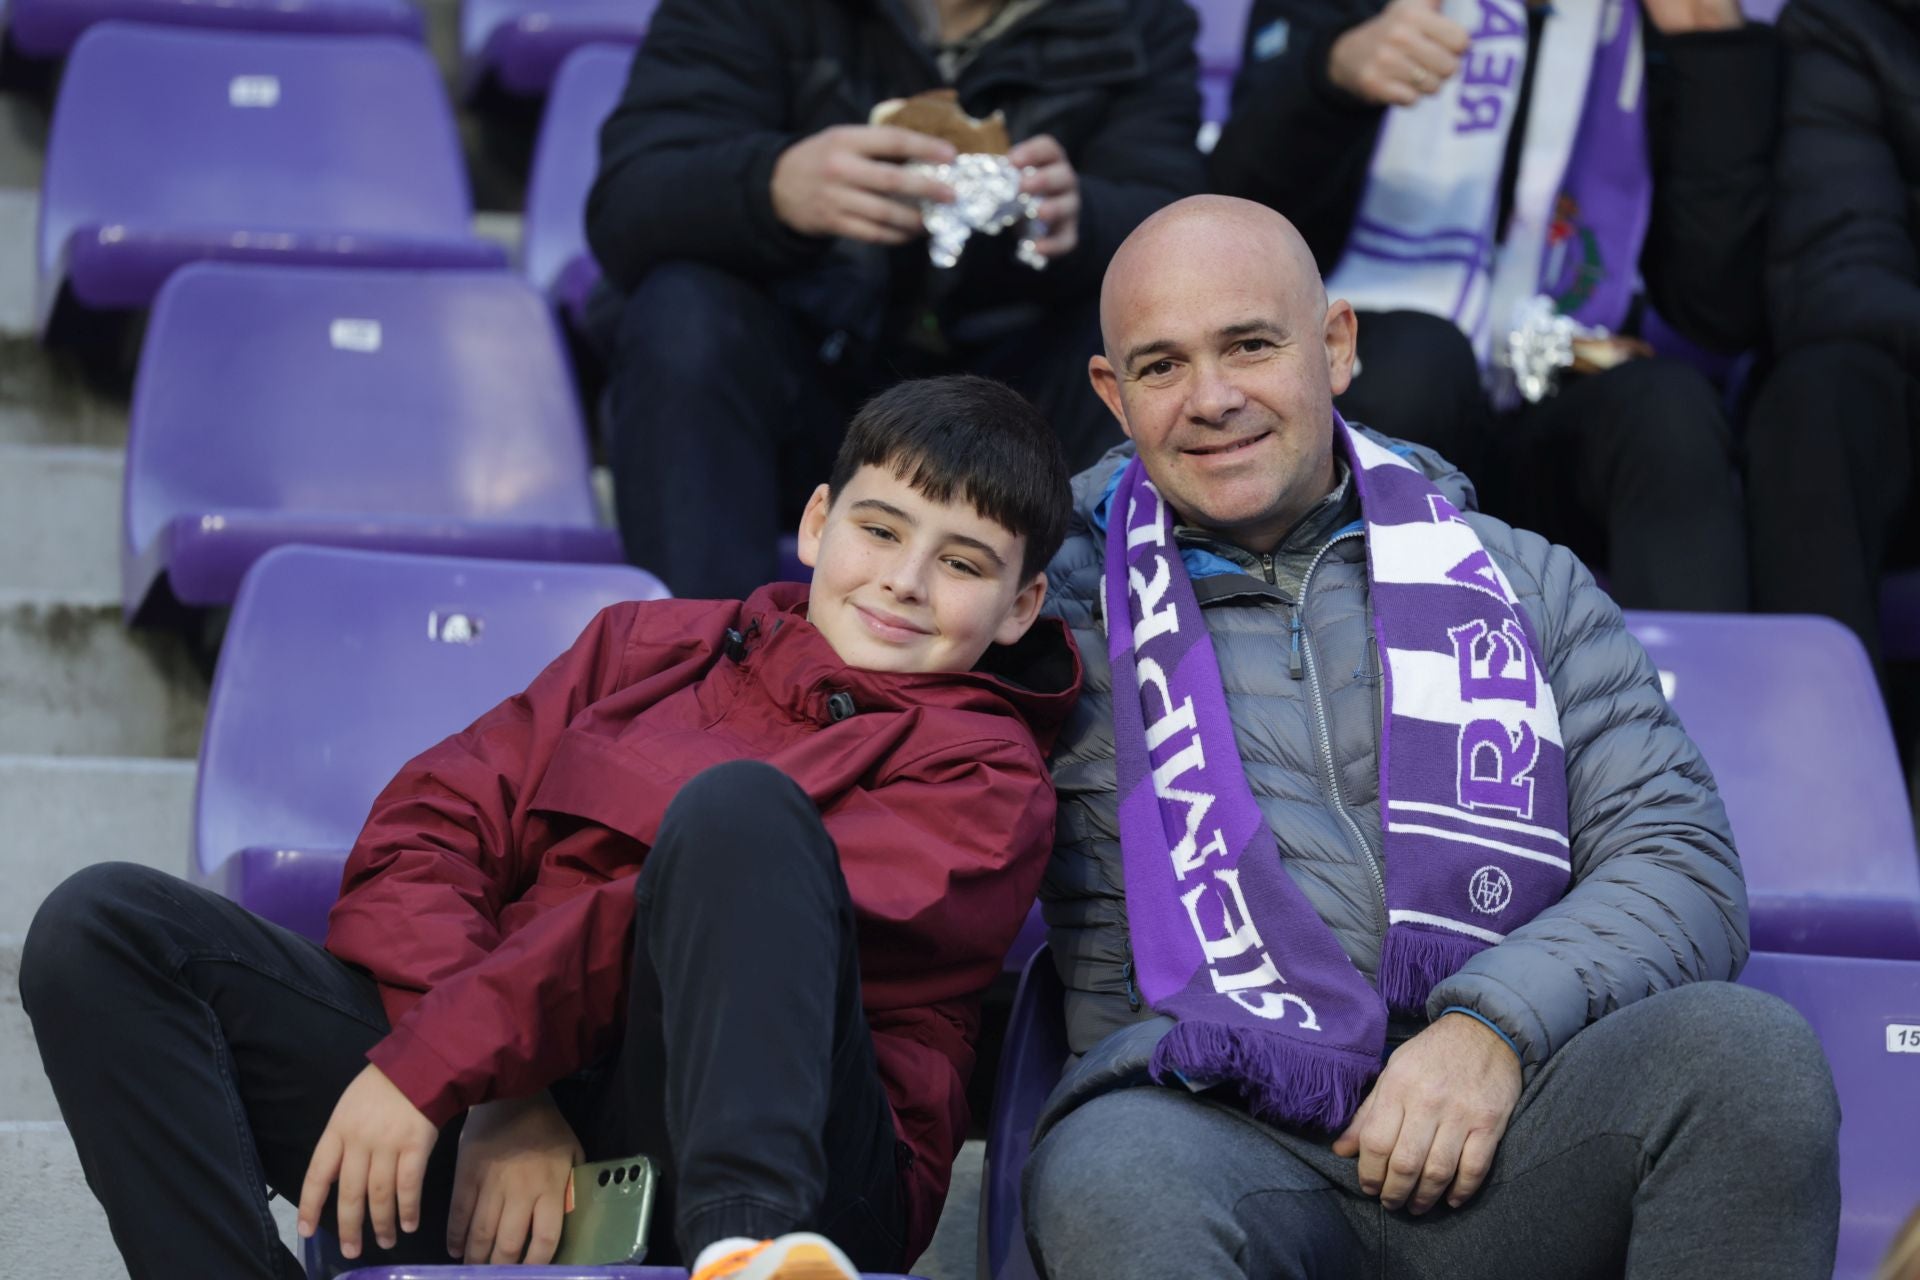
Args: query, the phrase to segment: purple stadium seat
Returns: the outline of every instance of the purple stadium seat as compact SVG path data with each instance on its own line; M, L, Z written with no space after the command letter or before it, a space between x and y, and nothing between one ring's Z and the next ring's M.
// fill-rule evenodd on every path
M98 23L118 20L151 24L292 33L343 35L387 35L420 40L423 31L419 9L405 0L110 0L8 0L6 17L8 42L23 55L36 59L63 58L86 29Z
M1791 1003L1814 1028L1832 1065L1843 1114L1841 1133L1842 1219L1835 1280L1866 1280L1897 1228L1920 1200L1920 1147L1914 1143L1913 1100L1920 1095L1920 962L1754 953L1739 980L1744 985L1772 993ZM988 1131L980 1216L980 1280L1036 1280L1024 1239L1020 1177L1038 1114L1069 1058L1062 1015L1062 990L1048 949L1043 947L1030 961L1011 1011Z
M402 764L519 690L574 641L599 609L622 600L665 597L658 580L638 569L399 555L298 546L274 550L258 560L241 588L220 655L200 755L195 818L195 873L243 906L317 940L323 936L346 856L376 796Z
M1920 962L1754 953L1739 982L1772 993L1792 1004L1815 1029L1832 1067L1842 1111L1840 1141L1842 1212L1835 1280L1867 1280L1901 1224L1920 1202L1920 1126L1916 1126L1916 1099L1920 1099Z
M98 310L144 307L170 273L188 262L210 258L276 263L437 268L503 266L503 250L471 234L471 202L449 105L430 55L415 42L379 37L265 35L102 23L82 35L65 70L49 133L38 239L38 316L45 336L63 299Z
M1757 950L1920 960L1920 866L1909 803L1881 695L1863 649L1851 632L1825 617L1698 615L1629 612L1628 625L1659 668L1671 702L1715 774L1734 832L1749 889L1753 943Z
M163 575L175 599L196 606L230 602L247 567L269 547L291 542L509 559L609 562L621 559L617 535L597 524L585 434L553 316L527 283L510 273L355 271L200 263L177 273L160 292L143 351L131 414L124 508L123 605L131 621L150 603Z
M978 1261L981 1280L1037 1280L1025 1242L1019 1177L1030 1149L1033 1129L1045 1100L1059 1079L1069 1054L1063 1019L1063 990L1048 947L1042 943L1026 962L1009 1016L988 1127L981 1190Z
M580 48L569 56L557 75L543 115L526 198L524 268L527 278L578 327L582 326L586 299L601 274L586 245L584 219L587 197L598 169L598 129L621 97L634 54L633 46L597 44Z
M641 40L659 0L462 0L461 41L465 94L469 99L490 84L518 97L538 97L547 93L563 63L573 51L585 45L600 43L633 46Z
M1891 662L1920 662L1920 570L1906 568L1889 573L1881 579L1879 600L1881 643L1885 660Z

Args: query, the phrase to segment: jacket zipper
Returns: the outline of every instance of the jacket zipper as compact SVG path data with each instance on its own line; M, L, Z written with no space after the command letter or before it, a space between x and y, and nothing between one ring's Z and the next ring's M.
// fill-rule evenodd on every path
M1346 806L1340 788L1331 751L1329 723L1310 643L1304 640L1302 619L1314 573L1333 546L1346 539L1364 537L1361 531L1336 535L1322 547L1311 562L1303 579L1299 602L1294 609L1291 627L1292 649L1295 661L1304 655L1304 667L1317 742L1324 770L1330 804L1362 854L1376 889L1379 922L1383 935L1389 925L1383 872L1376 857ZM1302 674L1297 666L1292 669L1296 679Z

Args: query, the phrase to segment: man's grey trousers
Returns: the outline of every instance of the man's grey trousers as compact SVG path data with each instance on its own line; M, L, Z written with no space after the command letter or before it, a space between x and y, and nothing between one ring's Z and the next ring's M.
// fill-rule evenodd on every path
M1057 1123L1033 1154L1025 1171L1026 1224L1036 1262L1051 1280L1405 1277L1571 1280L1592 1277L1828 1280L1833 1270L1839 1212L1837 1104L1827 1063L1811 1030L1789 1006L1770 996L1726 983L1700 983L1661 993L1601 1017L1557 1052L1527 1084L1483 1190L1458 1211L1442 1203L1423 1217L1388 1211L1358 1190L1354 1160L1334 1157L1327 1141L1263 1125L1232 1106L1172 1088L1137 1086L1094 1097Z

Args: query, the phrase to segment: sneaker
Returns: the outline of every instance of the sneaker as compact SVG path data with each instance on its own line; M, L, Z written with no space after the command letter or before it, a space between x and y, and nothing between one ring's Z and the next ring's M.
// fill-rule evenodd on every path
M691 1280L859 1280L859 1274L844 1253L826 1238L813 1233L797 1232L760 1242L722 1256L692 1275Z

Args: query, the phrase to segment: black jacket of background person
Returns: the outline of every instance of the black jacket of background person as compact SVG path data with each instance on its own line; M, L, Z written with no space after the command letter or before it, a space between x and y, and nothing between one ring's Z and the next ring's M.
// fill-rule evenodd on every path
M1643 22L1653 207L1640 265L1653 306L1683 335L1707 349L1730 354L1754 346L1763 336L1762 270L1770 166L1776 130L1779 74L1777 43L1772 29L1753 24L1731 31L1665 37ZM1212 156L1214 189L1267 203L1295 221L1326 273L1339 261L1358 210L1384 110L1352 97L1328 81L1327 57L1335 38L1381 10L1376 0L1253 0L1244 64L1234 86L1233 113ZM1267 61L1254 60L1252 37L1278 18L1290 24L1285 51ZM1515 153L1509 149L1506 185L1510 189Z
M1786 85L1768 269L1769 300L1776 343L1781 349L1834 338L1871 342L1892 353L1908 371L1920 371L1920 0L1796 0L1780 15L1779 30L1787 51Z
M935 273L923 239L895 249L797 234L775 216L769 187L776 159L787 146L830 125L864 124L877 102L943 86L939 69L897 0L664 0L634 64L625 97L600 132L601 169L586 213L589 242L607 277L624 292L660 261L688 258L771 284L776 297L833 330L872 342L884 324L914 324L931 305L949 336L987 338L1032 322L1046 303L1095 297L1107 262L1123 238L1151 212L1204 186L1204 162L1194 146L1199 120L1194 16L1184 0L1051 0L988 43L956 80L962 106L977 116L1004 109L1013 141L1048 132L1063 144L1079 176L1082 198L1077 249L1037 272L1014 260L1015 236L973 237L955 270Z

